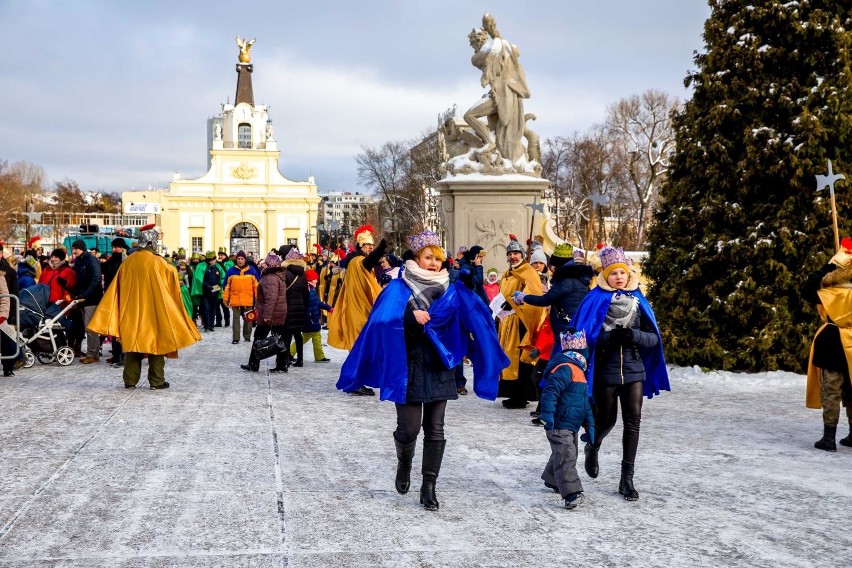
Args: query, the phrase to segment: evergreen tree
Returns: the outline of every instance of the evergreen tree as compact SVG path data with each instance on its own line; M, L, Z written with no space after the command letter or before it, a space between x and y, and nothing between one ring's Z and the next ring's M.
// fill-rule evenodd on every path
M676 121L676 152L649 237L649 255L642 269L653 281L649 290L670 362L720 369L753 371L783 369L801 372L806 368L810 341L820 322L815 310L802 301L800 291L807 274L823 265L833 254L834 244L828 191L816 192L815 174L826 174L828 158L848 179L835 184L842 236L852 230L852 105L850 54L852 47L852 3L833 0L710 0L711 14L704 28L705 52L694 57L697 68L685 80L695 91Z

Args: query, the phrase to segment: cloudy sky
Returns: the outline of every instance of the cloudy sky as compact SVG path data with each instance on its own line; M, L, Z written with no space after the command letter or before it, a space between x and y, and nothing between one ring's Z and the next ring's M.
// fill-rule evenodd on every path
M302 180L313 174L321 192L357 190L355 158L363 146L377 147L389 140L409 140L435 126L438 114L455 104L463 112L482 96L478 70L471 66L467 35L487 11L494 16L503 37L518 45L532 96L525 109L538 115L534 128L544 138L581 132L604 119L606 106L624 97L654 88L688 99L682 78L693 66L693 51L703 49L702 28L710 10L705 0L513 0L430 0L423 2L388 0L339 0L228 2L183 0L131 2L83 0L0 0L0 41L6 62L0 89L0 161L27 161L44 167L51 182L71 178L88 190L118 191L167 185L176 170L186 177L199 177L206 169L206 119L219 113L221 104L235 99L237 54L235 35L258 39L252 50L255 103L269 105L281 154L280 170L289 179Z

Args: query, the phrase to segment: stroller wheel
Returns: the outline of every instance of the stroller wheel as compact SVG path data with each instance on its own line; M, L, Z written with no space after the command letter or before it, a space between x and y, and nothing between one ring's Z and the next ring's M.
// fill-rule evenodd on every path
M37 352L35 356L39 363L44 364L49 364L55 362L55 354L48 352Z
M56 355L56 359L60 365L66 366L71 364L74 360L74 351L71 347L63 346L58 349Z
M29 348L24 348L24 368L28 368L32 367L35 363L35 356Z

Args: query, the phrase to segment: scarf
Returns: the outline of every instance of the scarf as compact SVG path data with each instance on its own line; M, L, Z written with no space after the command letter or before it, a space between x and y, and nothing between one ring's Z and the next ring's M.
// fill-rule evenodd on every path
M411 290L414 298L417 309L427 310L433 301L442 295L447 289L449 285L449 274L445 269L438 272L434 272L422 269L414 260L407 260L405 263L405 269L402 273L401 277Z
M604 330L609 331L617 327L632 327L637 315L638 309L638 299L634 297L632 293L619 290L614 293L605 317L603 325Z

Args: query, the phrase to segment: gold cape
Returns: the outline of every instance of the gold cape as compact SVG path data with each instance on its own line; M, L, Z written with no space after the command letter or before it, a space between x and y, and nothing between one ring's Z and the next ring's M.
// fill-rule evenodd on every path
M515 291L521 291L526 294L541 295L542 291L541 281L537 272L528 262L524 261L514 269L509 269L503 276L500 283L500 292L504 296L515 313L500 321L498 331L498 338L502 348L511 361L509 366L502 370L501 380L516 380L518 376L519 362L534 364L534 359L529 357L529 349L523 348L531 346L531 337L538 329L546 313L544 308L524 304L519 306L513 301L512 296ZM522 322L526 330L525 336L520 337L520 326Z
M365 257L359 256L352 259L347 265L343 279L342 286L336 305L328 320L328 345L340 349L351 350L361 330L365 325L372 307L382 289L372 272L365 269L363 263Z
M317 292L320 300L328 304L333 308L335 305L335 296L340 283L340 271L336 274L332 274L327 284L326 277L331 269L329 265L326 265L322 270L320 276L318 288ZM329 313L322 309L322 313L328 317Z
M202 339L200 334L184 308L175 268L149 250L139 249L124 260L89 323L88 330L97 334L118 337L125 352L176 356L178 350L189 346Z
M822 303L817 306L820 315L824 322L829 318L839 328L841 343L843 347L849 369L850 377L852 377L852 289L843 287L829 287L817 291ZM809 359L806 392L806 408L821 409L820 382L820 368L813 365L813 343L812 341ZM815 334L814 339L826 326L832 324L824 323Z

